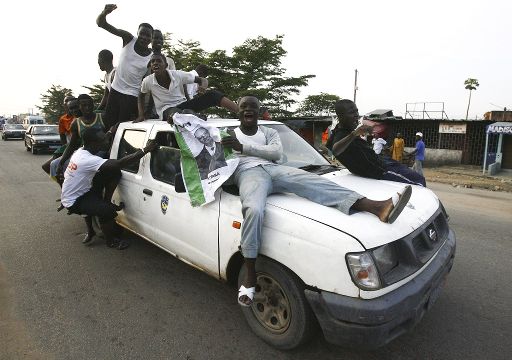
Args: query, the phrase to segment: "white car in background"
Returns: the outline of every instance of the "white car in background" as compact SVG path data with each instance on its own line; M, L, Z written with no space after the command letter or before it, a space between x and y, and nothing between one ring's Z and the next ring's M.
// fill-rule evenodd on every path
M48 152L52 152L59 148L62 145L57 125L30 125L27 130L25 134L25 147L27 151L31 151L33 155L41 151Z
M412 328L434 304L453 264L455 251L455 235L448 225L446 212L436 195L427 188L414 187L410 201L394 224L381 223L374 215L362 212L346 215L332 208L322 206L291 194L274 194L268 197L260 255L257 261L258 280L253 306L241 310L254 333L270 344L281 349L291 349L305 342L313 335L321 332L330 343L366 349L384 345ZM144 146L149 139L157 139L162 147L122 170L122 178L114 196L115 203L124 202L126 206L116 219L119 224L187 263L219 280L228 282L238 287L244 276L243 258L239 250L240 228L243 218L236 188L225 186L218 190L215 201L201 207L192 207L187 193L179 192L175 185L180 179L180 155L171 126L161 121L146 121L141 123L121 122L114 139L110 158L120 158ZM272 127L279 132L285 151L280 163L305 169L376 200L385 199L402 188L403 184L357 177L345 169L332 166L328 161L304 140L282 123L262 120L259 125ZM209 123L222 128L234 128L239 124L237 120L208 119Z

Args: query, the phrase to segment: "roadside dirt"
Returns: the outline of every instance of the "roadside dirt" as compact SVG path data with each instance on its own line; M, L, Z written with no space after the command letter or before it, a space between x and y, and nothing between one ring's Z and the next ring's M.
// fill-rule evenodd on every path
M427 187L429 182L435 182L449 184L455 187L472 188L487 189L493 191L499 191L512 192L512 174L507 173L502 175L492 176L483 175L481 167L475 166L441 166L443 167L431 168L424 168L424 172L427 182Z

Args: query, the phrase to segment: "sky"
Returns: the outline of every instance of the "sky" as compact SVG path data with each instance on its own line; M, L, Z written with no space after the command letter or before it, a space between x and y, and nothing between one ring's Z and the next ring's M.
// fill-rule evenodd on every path
M469 77L478 79L480 85L472 95L469 119L482 118L486 111L512 108L512 55L511 30L512 0L465 1L371 0L350 2L320 0L295 2L261 0L250 2L228 0L183 2L153 0L148 2L136 1L117 1L118 8L106 18L113 26L136 34L138 23L148 22L165 32L171 32L173 38L199 41L203 49L210 51L221 49L229 51L247 39L259 36L271 37L284 34L283 48L288 52L283 64L288 76L315 74L296 100L324 92L352 99L354 91L354 69L358 70L357 104L361 114L377 109L392 109L396 115L405 116L406 103L442 102L449 119L465 119L469 93L464 87L464 81ZM81 86L99 84L103 75L97 64L97 53L104 48L113 51L115 66L123 40L96 26L95 19L105 6L105 1L18 0L0 3L0 16L2 26L0 64L0 114L9 117L16 113L39 112L35 105L41 105L41 95L54 84L72 89L75 95L88 92ZM439 110L440 106L430 104L428 109ZM417 105L419 111L424 105Z

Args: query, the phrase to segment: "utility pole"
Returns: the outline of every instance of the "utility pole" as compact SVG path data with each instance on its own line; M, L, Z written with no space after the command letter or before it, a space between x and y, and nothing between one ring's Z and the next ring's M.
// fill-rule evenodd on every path
M355 69L355 74L354 91L354 98L353 100L355 104L356 102L356 96L358 88L357 85L357 81L358 71L359 70Z

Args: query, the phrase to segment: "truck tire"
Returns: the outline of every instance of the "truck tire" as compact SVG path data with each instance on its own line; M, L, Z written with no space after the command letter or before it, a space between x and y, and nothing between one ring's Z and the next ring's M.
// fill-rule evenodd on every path
M257 283L253 304L249 307L241 307L244 316L248 324L256 335L269 344L279 349L286 350L295 348L309 340L318 327L316 319L304 295L304 286L301 280L289 270L280 264L268 258L260 257L256 261ZM245 278L246 270L243 265L238 277L238 288Z

